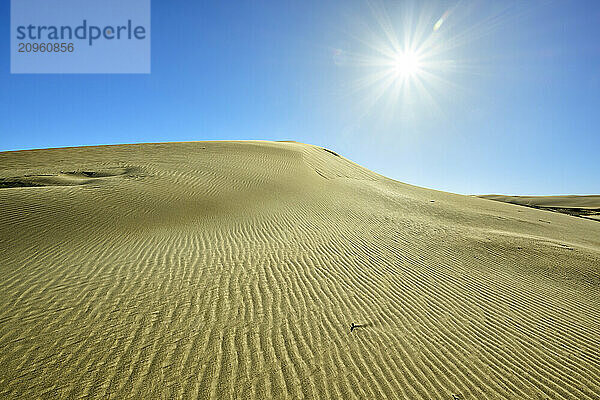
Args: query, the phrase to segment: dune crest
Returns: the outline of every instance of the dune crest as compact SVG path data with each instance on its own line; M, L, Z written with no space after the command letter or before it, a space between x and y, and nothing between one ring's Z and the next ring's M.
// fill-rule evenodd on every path
M493 195L481 195L477 197L530 207L543 210L557 212L588 219L600 221L600 195L578 195L556 196L515 196Z
M600 387L600 223L556 213L420 188L385 178L325 148L292 142L205 142L104 146L0 153L0 398L263 398L558 399L598 399Z

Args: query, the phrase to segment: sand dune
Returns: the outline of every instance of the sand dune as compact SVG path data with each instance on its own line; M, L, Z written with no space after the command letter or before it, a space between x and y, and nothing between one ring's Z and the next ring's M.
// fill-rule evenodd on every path
M498 201L526 206L543 210L557 212L589 219L600 220L600 195L588 195L548 196L516 196L494 195L481 195L477 197Z
M250 142L198 142L69 148L0 153L0 398L181 398L246 399L351 398L462 399L600 399L600 223L567 215L415 187L385 178L319 147L294 143ZM351 323L363 325L350 332Z

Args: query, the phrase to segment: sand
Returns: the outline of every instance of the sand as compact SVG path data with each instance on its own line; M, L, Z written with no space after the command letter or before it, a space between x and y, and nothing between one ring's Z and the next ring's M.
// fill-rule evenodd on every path
M54 149L0 153L0 398L100 398L325 399L329 398L484 399L600 399L600 223L563 214L416 187L386 178L319 147L290 142L196 142ZM351 323L361 325L350 333Z
M578 195L556 196L517 196L495 195L481 195L477 197L519 205L550 211L558 212L583 218L600 221L600 195Z

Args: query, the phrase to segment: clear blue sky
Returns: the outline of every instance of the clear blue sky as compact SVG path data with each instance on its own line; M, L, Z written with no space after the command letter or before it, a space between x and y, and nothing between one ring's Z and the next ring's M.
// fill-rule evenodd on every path
M148 75L9 75L9 0L0 1L0 150L6 150L118 143L246 139L293 140L325 146L375 171L406 183L459 193L552 194L600 194L600 1L442 1L436 2L296 1L251 1L213 2L152 0L152 73ZM386 57L410 42L418 55L419 70L391 81Z

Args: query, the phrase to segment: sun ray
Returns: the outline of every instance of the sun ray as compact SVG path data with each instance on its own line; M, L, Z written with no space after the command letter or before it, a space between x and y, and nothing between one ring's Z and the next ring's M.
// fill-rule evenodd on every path
M348 65L363 69L362 76L356 79L349 88L352 94L362 96L356 104L358 112L353 112L353 116L365 116L376 109L383 120L394 119L398 115L406 115L408 108L415 109L420 104L426 103L433 111L438 111L441 96L458 92L457 84L451 81L448 75L462 71L455 60L449 56L452 43L447 40L449 36L460 37L452 29L451 17L455 15L456 7L435 12L419 3L403 2L400 15L394 15L380 2L371 0L367 3L372 19L362 17L358 22L360 29L348 33L358 46L352 51L344 52Z

